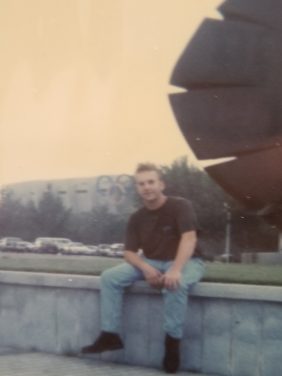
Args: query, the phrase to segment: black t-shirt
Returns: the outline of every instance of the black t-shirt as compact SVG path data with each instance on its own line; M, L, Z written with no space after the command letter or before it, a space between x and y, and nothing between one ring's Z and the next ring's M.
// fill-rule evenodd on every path
M164 204L159 208L155 210L150 210L144 207L133 213L129 220L127 227L125 243L125 249L136 252L141 248L146 258L160 260L171 260L175 258L181 236L184 232L191 231L197 231L198 227L196 217L191 202L185 199L178 197L168 197ZM198 256L196 251L193 256Z

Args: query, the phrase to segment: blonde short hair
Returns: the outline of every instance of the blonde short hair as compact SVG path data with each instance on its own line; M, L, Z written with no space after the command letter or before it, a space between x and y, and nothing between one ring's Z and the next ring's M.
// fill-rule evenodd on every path
M135 170L135 174L136 174L147 171L155 171L158 175L161 180L163 180L163 173L162 168L153 163L147 162L145 163L139 163L136 168Z

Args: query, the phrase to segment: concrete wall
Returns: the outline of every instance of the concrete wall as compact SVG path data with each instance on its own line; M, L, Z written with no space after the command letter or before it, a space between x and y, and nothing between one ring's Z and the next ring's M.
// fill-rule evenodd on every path
M255 253L243 253L241 257L242 263L255 263L269 265L282 264L282 253L280 252L257 252Z
M225 376L282 376L282 349L282 287L232 285L209 283L199 283L193 290L191 294L184 339L182 343L182 369ZM36 350L60 354L76 354L82 346L91 343L99 333L99 277L16 272L7 272L1 271L0 276L0 346L26 350ZM163 351L162 308L162 300L159 292L149 288L143 283L138 283L126 293L123 324L124 350L96 356L112 361L156 367L160 367Z

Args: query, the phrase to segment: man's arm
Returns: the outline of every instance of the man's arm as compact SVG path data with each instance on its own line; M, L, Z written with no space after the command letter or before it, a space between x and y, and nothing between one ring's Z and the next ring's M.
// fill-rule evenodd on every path
M150 265L145 262L137 253L132 251L128 250L124 251L124 257L127 262L135 267L136 267L141 270L144 275L145 280L153 287L161 287L163 282L162 281L162 273Z
M179 286L181 275L182 269L187 262L192 256L194 252L197 240L197 236L196 231L187 231L189 232L184 232L181 236L178 247L177 251L176 256L172 265L168 271L164 274L163 279L164 287L171 289L175 289Z

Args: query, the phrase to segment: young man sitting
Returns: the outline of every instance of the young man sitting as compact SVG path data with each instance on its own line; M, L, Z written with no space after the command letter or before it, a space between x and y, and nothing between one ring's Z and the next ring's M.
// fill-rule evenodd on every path
M124 289L139 280L146 280L150 286L160 288L164 298L164 320L163 325L165 334L164 338L165 350L163 361L163 368L168 373L176 373L180 364L180 341L183 335L183 328L186 317L187 301L189 287L197 282L202 278L205 268L204 263L197 251L197 223L191 202L182 198L166 196L164 192L165 186L161 171L156 165L146 163L138 165L135 174L136 188L143 201L144 206L131 215L127 226L124 257L126 262L103 272L101 276L101 309L102 331L97 340L93 344L83 348L81 353L98 353L106 351L120 349L124 346L119 333L122 310L122 302ZM142 248L142 255L138 251Z

